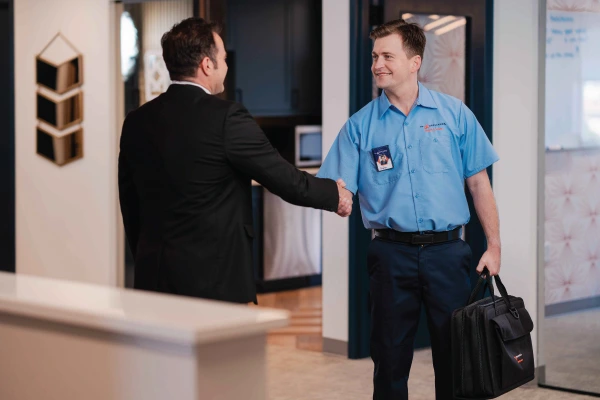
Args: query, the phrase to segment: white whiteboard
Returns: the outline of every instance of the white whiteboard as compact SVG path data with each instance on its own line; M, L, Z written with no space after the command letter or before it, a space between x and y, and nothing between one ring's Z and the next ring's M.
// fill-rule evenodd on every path
M573 12L548 10L547 15L546 57L545 116L545 131L546 149L553 150L593 147L600 147L600 13L590 12Z

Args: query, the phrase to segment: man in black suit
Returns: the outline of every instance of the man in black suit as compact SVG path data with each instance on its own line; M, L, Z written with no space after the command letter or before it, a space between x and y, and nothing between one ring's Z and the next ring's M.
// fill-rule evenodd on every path
M333 211L344 217L351 213L352 199L343 182L317 178L300 171L283 159L273 147L246 109L242 105L212 96L223 91L227 69L225 48L217 27L199 18L188 18L175 26L162 37L163 56L173 83L166 92L128 115L123 126L119 159L119 195L125 230L135 261L135 288L240 303L257 302L251 258L253 234L251 204L251 179L256 180L272 193L293 204Z

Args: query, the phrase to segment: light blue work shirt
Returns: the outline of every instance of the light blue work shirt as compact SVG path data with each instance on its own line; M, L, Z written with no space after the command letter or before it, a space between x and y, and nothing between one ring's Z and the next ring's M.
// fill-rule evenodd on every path
M498 160L498 156L472 111L457 98L428 89L419 82L418 99L407 117L387 99L385 91L350 118L339 133L320 169L317 176L336 180L342 178L351 192L358 193L363 222L367 229L379 229L390 228L401 232L447 231L468 223L470 215L464 189L465 179L483 170ZM393 168L378 171L373 150L388 146Z

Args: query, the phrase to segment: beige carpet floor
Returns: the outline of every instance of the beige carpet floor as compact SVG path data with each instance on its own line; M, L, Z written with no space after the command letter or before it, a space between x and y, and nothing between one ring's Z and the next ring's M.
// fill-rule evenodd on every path
M370 359L350 360L345 357L291 348L272 344L267 347L268 367L268 387L270 400L366 400L372 398L372 363ZM409 396L411 400L434 400L433 369L431 362L431 354L428 349L415 352L409 383ZM590 397L539 388L536 384L532 383L515 390L501 397L504 400L576 400L593 399Z

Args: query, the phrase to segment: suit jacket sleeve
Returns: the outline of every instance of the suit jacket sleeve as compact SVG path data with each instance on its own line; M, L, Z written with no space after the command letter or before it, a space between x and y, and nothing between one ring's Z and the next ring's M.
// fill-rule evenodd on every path
M121 211L123 218L124 228L130 248L135 259L140 230L139 207L139 201L135 186L131 169L127 159L127 129L128 121L126 120L123 127L120 144L120 150L118 162L118 175L119 197Z
M299 170L281 157L277 150L273 148L267 137L244 107L236 103L229 108L224 127L224 144L227 157L234 167L252 178L261 184L272 193L292 204L333 211L337 210L339 202L339 194L335 180L317 178L305 172Z

